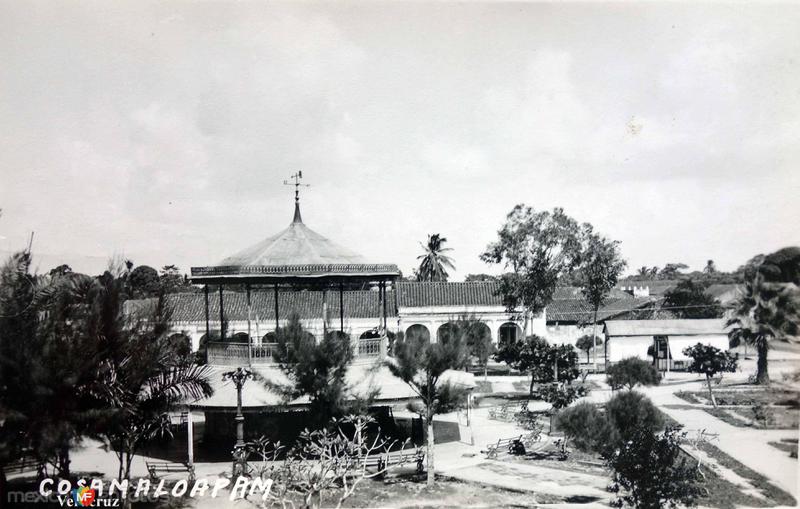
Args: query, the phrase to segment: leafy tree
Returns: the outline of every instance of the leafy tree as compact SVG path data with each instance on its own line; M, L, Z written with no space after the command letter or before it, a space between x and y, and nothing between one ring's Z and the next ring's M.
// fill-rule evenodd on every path
M698 497L705 493L701 486L701 476L697 465L690 465L686 456L681 453L681 441L687 434L679 432L680 428L667 428L663 434L657 435L648 429L637 429L631 436L630 440L623 443L619 449L605 455L604 459L609 467L614 471L611 489L618 497L612 505L619 507L628 506L643 509L655 509L694 506Z
M579 377L580 375L578 354L572 345L551 345L548 350L546 360L546 365L542 368L546 370L548 366L552 368L551 376L549 381L563 382L570 383Z
M589 334L586 334L578 339L576 343L577 348L581 350L586 352L587 356L587 363L590 362L589 352L595 347L603 345L603 339Z
M627 265L619 253L619 242L609 240L595 233L587 234L587 240L580 271L581 275L581 291L585 301L593 308L593 336L597 336L597 317L599 308L605 303L611 291L617 284L619 277ZM594 350L594 369L597 370L597 351Z
M288 402L304 395L309 397L309 413L316 428L325 428L335 419L340 418L361 406L361 401L346 382L346 375L354 357L354 348L349 336L332 330L319 342L304 329L297 314L293 313L289 319L287 325L276 330L276 340L278 347L275 356L281 369L287 376L290 381L290 385L281 385L268 381L264 381L269 387L277 389Z
M705 292L707 286L696 283L690 279L680 281L676 287L664 293L663 307L668 308L679 318L686 319L721 318L723 315L723 309L718 300Z
M127 273L123 278L126 283L128 297L135 299L140 299L157 296L160 291L159 273L155 269L146 265L142 265L134 268Z
M176 293L193 289L185 276L180 273L180 269L175 265L167 265L162 267L159 276L159 286L161 291L165 293Z
M462 342L464 342L469 350L469 354L476 359L479 366L483 367L485 378L487 374L488 359L495 353L496 349L492 342L491 333L488 327L484 322L472 315L461 315L457 320L449 322L442 339L446 341L454 336L458 336Z
M707 265L703 268L703 272L706 274L714 274L718 272L715 264L714 260L709 259L706 264Z
M446 238L437 233L428 235L428 239L426 244L419 244L424 248L424 253L416 258L421 260L417 273L417 277L419 281L447 281L449 276L446 269L455 270L453 259L443 253L453 250L442 246L447 242Z
M672 279L676 278L680 276L682 271L688 268L688 265L681 263L669 263L665 265L665 266L658 274L658 279Z
M488 245L487 250L480 256L484 262L502 265L512 271L501 276L499 292L508 311L512 313L522 310L525 333L530 317L541 313L552 300L558 282L579 265L582 249L582 241L590 225L580 225L560 208L556 208L551 212L545 211L537 212L532 208L519 204L508 214L506 222L498 232L498 240Z
M462 369L468 361L468 348L459 336L455 336L444 342L431 343L420 337L402 337L398 335L393 347L394 357L386 360L385 364L392 374L408 385L420 400L420 406L411 408L422 417L426 426L427 482L429 487L433 487L435 475L433 419L436 414L447 413L454 410L463 404L466 394L464 390L448 382L444 377L447 371Z
M660 384L660 375L654 366L645 361L635 357L631 357L622 360L607 369L607 382L614 390L626 387L631 390L637 385L648 386Z
M66 264L62 264L50 270L48 274L49 276L54 277L64 276L73 272L71 267Z
M644 428L656 432L664 427L664 416L655 406L649 398L635 391L623 391L614 395L605 405L606 417L614 430L615 439L608 444L615 447L622 441L628 440L635 430Z
M528 373L531 377L529 393L533 395L535 383L552 381L553 377L552 364L548 362L550 351L550 347L546 340L540 336L532 335L522 341L502 343L494 358L499 362L504 362L514 369L522 373Z
M562 409L566 408L580 398L588 395L588 389L584 386L575 386L555 383L540 386L537 391L536 397L552 405L552 409L550 413L551 429L554 417L557 416Z
M491 282L498 281L498 277L490 274L481 273L479 274L468 274L465 278L465 282Z
M718 406L713 394L711 380L716 374L726 372L735 372L737 367L738 356L711 346L698 343L695 345L684 349L683 353L692 359L691 363L687 366L687 371L705 375L710 399L714 407Z
M728 321L728 326L734 327L731 333L732 347L741 341L755 346L758 355L756 381L760 384L769 384L768 363L768 353L771 340L789 341L800 333L800 248L791 247L782 249L767 256L757 256L748 263L743 271L745 282L743 295L734 303L734 315Z

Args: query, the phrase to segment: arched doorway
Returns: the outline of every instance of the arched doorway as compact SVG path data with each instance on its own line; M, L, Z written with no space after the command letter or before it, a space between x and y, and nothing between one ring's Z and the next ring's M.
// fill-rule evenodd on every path
M229 342L238 343L249 343L249 339L250 339L247 333L243 332L239 332L234 334L230 337Z
M426 326L419 324L415 324L408 327L405 332L405 339L414 339L421 338L425 342L430 342L431 337L430 332Z
M501 325L498 332L498 342L500 345L507 344L512 344L522 339L522 328L517 324L512 322L508 322Z
M438 343L445 343L449 341L455 332L457 326L452 322L448 322L441 325L437 330L436 338Z

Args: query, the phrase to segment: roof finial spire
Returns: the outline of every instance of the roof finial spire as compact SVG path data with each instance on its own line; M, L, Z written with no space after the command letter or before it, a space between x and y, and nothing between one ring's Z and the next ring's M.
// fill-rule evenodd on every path
M299 205L299 187L302 186L309 187L309 184L301 184L299 180L303 178L302 171L298 171L289 178L294 180L294 182L290 182L284 179L283 185L295 185L295 209L294 214L293 223L302 223Z

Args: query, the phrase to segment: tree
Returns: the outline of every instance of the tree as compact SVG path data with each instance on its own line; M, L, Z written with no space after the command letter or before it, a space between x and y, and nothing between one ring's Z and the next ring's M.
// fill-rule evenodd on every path
M607 383L615 390L625 387L631 390L637 385L648 386L660 384L660 375L654 366L645 361L635 357L631 357L622 360L607 369Z
M679 282L676 287L664 293L663 307L669 309L679 318L686 319L721 318L724 311L719 301L709 294L705 293L706 288L705 285L696 283L690 279L686 279Z
M166 265L162 267L159 276L159 282L160 290L165 293L176 293L191 290L192 286L188 281L185 276L180 273L180 269L175 265Z
M119 481L130 480L131 463L141 446L149 440L168 431L168 413L183 402L208 396L213 392L208 378L210 373L208 366L187 365L176 366L169 338L170 310L166 307L163 295L133 310L124 310L125 281L107 272L98 278L90 295L92 312L85 323L83 333L92 338L101 346L101 361L97 376L104 391L96 396L115 412L112 418L103 423L102 434L115 451L119 462Z
M277 328L275 335L278 346L275 356L281 369L288 377L290 385L281 385L265 380L266 386L279 390L288 402L304 395L309 397L309 413L316 428L326 428L335 418L340 418L352 411L354 405L360 405L359 399L347 384L346 375L354 357L354 349L349 337L336 331L330 331L318 344L313 336L304 329L297 314L292 313L286 326Z
M580 271L582 287L581 291L585 301L593 308L593 336L597 336L597 317L599 308L605 303L611 291L617 284L619 277L628 264L620 257L618 241L611 241L595 233L587 234L587 240ZM597 351L594 350L594 369L597 370Z
M514 369L522 373L528 373L531 377L529 394L533 394L535 381L544 382L552 380L553 373L552 366L548 361L550 349L549 345L545 339L536 335L532 335L521 341L510 343L502 343L494 358L499 362L504 362Z
M126 288L129 298L140 299L158 296L160 289L159 275L155 268L146 265L142 265L134 268L124 275L123 279L126 283Z
M598 346L603 345L603 340L602 338L587 334L588 335L581 336L576 342L576 347L581 350L586 352L587 356L587 363L590 362L589 352L595 347Z
M672 279L680 276L682 271L688 268L688 265L681 263L669 263L665 265L665 266L658 274L658 279Z
M706 265L703 269L703 273L711 275L712 274L718 273L714 260L709 259L706 264Z
M482 367L484 372L484 377L487 377L487 368L490 357L495 353L496 349L491 337L491 333L488 327L484 322L472 315L462 315L455 321L449 322L443 337L444 340L448 340L453 336L458 336L466 345L469 350L469 354L477 360L478 365Z
M421 260L417 273L417 277L419 281L447 281L449 276L446 269L455 270L453 259L443 253L453 250L442 246L447 242L446 238L437 233L428 235L428 239L426 244L419 243L424 248L424 253L416 258Z
M502 265L512 271L501 276L499 292L508 311L512 313L522 312L524 319L523 333L527 333L527 327L530 317L541 313L552 300L558 282L579 265L582 249L582 240L591 227L587 225L580 225L560 208L556 208L551 212L545 211L537 212L532 208L519 204L508 214L506 222L498 232L498 240L490 244L480 258L485 262Z
M607 464L614 472L611 489L618 497L612 505L619 507L628 506L641 509L655 509L694 506L698 497L702 496L704 492L700 485L701 476L697 465L689 465L686 456L681 454L681 440L685 437L685 433L680 433L680 428L667 428L663 434L657 435L647 429L637 429L632 435L629 441L622 443L620 448L603 456Z
M540 386L537 391L536 397L546 402L551 404L552 409L550 413L551 427L552 428L553 418L558 415L561 410L567 407L580 398L588 395L588 389L584 386L578 386L564 385L555 383Z
M465 282L491 282L498 281L498 277L490 274L481 273L479 274L468 274L465 278Z
M718 406L713 394L711 380L716 374L726 372L736 372L737 366L738 356L711 346L698 343L695 345L684 349L683 353L691 358L691 362L687 368L687 371L705 375L710 399L714 407Z
M420 407L411 407L424 421L426 427L427 483L429 487L433 486L435 477L433 419L436 414L446 413L454 410L463 404L466 394L464 390L451 384L444 376L448 370L462 369L468 361L468 350L460 337L456 336L445 342L430 343L419 337L401 337L399 334L393 346L394 358L388 358L385 364L392 374L408 385L420 400Z
M758 256L749 261L743 270L745 282L743 294L733 305L733 315L726 324L734 328L731 333L732 347L742 341L755 346L758 355L756 381L760 384L769 384L768 363L768 353L771 340L789 341L798 335L800 328L800 248L792 247L782 249L767 256Z

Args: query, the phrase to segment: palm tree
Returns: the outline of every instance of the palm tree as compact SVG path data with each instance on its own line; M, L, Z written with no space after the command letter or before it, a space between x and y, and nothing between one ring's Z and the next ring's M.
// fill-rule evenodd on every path
M765 257L758 257L751 262L745 272L745 287L742 296L733 303L733 315L726 324L733 328L730 334L731 347L742 343L753 345L757 352L757 364L756 383L761 384L769 384L768 364L768 351L772 340L788 341L791 336L796 336L800 328L800 291L796 278L788 277L779 271L785 268L775 262L788 250L784 249ZM796 261L790 261L787 265L799 265Z
M421 260L417 275L418 281L447 281L449 276L445 268L455 269L452 259L443 253L453 250L450 248L444 248L443 245L448 240L437 233L428 235L427 244L420 243L425 253L416 258Z

